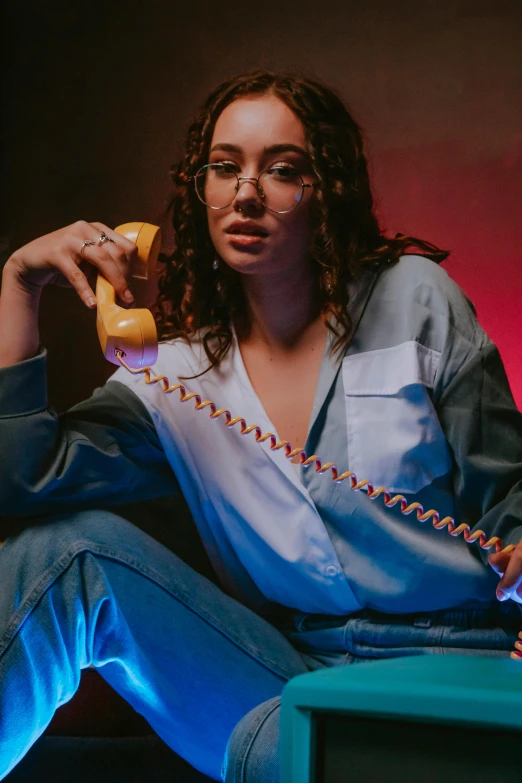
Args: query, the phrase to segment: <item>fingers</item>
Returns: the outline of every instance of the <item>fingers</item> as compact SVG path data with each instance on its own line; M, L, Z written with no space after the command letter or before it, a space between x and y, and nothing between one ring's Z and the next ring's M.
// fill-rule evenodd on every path
M87 306L93 308L96 304L96 298L93 290L94 280L94 273L101 272L114 287L117 295L124 302L130 303L134 300L126 282L130 275L131 265L138 253L132 241L119 235L103 224L78 221L73 224L57 230L31 241L14 253L8 261L15 276L24 286L29 286L32 291L41 290L48 284L72 286ZM103 241L102 233L106 234L110 241Z
M134 298L127 285L127 279L129 275L130 265L136 252L134 244L99 222L91 224L81 221L75 225L75 234L82 237L79 247L71 248L76 255L75 262L78 263L78 255L98 269L114 288L117 295L120 299L128 304L133 302ZM84 272L77 266L83 277L69 269L66 277L75 288L85 303L90 307L95 306L96 300L88 279ZM115 241L98 243L102 232ZM83 245L86 239L91 240L94 244Z
M502 573L503 575L497 587L496 593L498 600L504 601L510 598L518 602L522 600L519 595L522 590L522 546L519 542L519 545L504 555L501 561L498 556L494 556L490 559L490 563L496 570L495 564L498 568L501 562L502 566L503 570L498 569L497 573ZM491 563L494 558L495 562Z
M75 290L87 307L92 308L96 307L96 298L93 290L86 276L82 270L77 264L72 253L63 252L56 255L53 261L53 265L57 271Z
M493 570L502 577L505 572L511 556L511 552L500 552L492 555L488 558L488 561Z
M107 226L99 222L93 222L91 225L95 227L100 233L104 233L114 242L108 243L103 243L106 245L116 245L125 255L127 263L130 264L134 261L137 254L137 249L135 244L127 238L116 232Z
M126 276L128 271L128 265L125 257L121 251L107 243L101 247L93 246L86 246L84 253L84 258L94 265L113 286L118 297L129 304L133 302L134 298L128 287Z

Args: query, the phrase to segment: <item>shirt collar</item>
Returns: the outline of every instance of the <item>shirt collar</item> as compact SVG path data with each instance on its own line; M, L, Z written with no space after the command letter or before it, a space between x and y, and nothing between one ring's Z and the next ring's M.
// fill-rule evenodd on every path
M329 329L325 347L308 430L309 434L336 378L349 345L359 326L367 304L370 298L379 275L378 269L371 272L366 273L358 280L348 285L348 294L351 320L352 326L349 340L342 349L332 352L332 347L336 337ZM331 322L334 327L338 324L332 317Z
M234 382L227 385L227 404L233 416L241 415L248 425L258 424L264 433L272 432L280 439L251 383L244 365L235 331L232 326L232 344L225 361L229 366ZM325 402L341 366L347 348L332 353L331 348L336 336L328 330L308 431L310 433L320 411ZM378 277L378 271L373 270L364 274L360 279L349 285L349 302L352 325L350 341L357 330ZM267 449L268 454L294 485L298 486L309 502L313 504L308 492L299 479L289 461L277 452Z

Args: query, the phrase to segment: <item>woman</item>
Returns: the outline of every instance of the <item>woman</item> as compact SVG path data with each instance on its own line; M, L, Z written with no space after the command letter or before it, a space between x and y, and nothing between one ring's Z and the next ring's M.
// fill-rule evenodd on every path
M7 541L0 553L0 722L4 738L0 752L0 775L5 775L48 724L56 707L74 694L82 667L94 664L170 746L214 779L253 782L278 780L278 699L287 679L314 668L390 656L451 651L508 656L520 624L522 533L522 427L497 352L476 321L471 305L435 262L446 255L427 243L404 237L384 239L375 220L360 132L340 100L327 88L307 79L258 72L221 85L210 97L189 132L185 156L173 174L177 188L173 206L176 247L161 280L157 317L162 341L155 369L260 428L364 478L496 536L517 547L486 560L489 554L356 492L300 465L300 452L291 459L188 406L121 368L91 399L58 418L45 408L45 353L40 352L37 325L38 297L43 286L64 276L88 306L96 306L85 262L108 277L124 302L133 246L102 224L77 223L26 245L12 256L4 270L0 315L2 392L0 497L3 507L23 518L48 514ZM169 494L178 489L185 495L220 584L211 584L146 535L99 506ZM429 256L405 255L412 245Z

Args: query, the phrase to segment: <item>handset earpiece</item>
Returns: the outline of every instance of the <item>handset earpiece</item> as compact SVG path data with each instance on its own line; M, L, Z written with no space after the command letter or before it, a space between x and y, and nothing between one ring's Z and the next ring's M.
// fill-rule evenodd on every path
M158 352L158 341L155 321L150 311L144 308L126 309L117 305L114 287L102 275L98 275L96 288L97 306L97 329L101 347L106 359L116 365L120 364L117 354L119 350L129 366L136 369L151 365L156 361ZM115 231L135 243L137 247L138 257L133 277L149 279L149 268L153 268L158 256L161 242L161 233L159 227L144 222L134 222L118 226Z

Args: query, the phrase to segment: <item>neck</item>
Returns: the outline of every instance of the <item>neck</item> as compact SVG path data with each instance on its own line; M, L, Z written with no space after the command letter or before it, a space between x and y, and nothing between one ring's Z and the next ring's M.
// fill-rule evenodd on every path
M246 303L245 317L236 326L240 341L262 343L271 349L289 350L296 346L302 337L313 327L320 329L323 321L317 297L317 283L310 271L303 270L302 274L280 276L262 275L243 275L242 282Z

